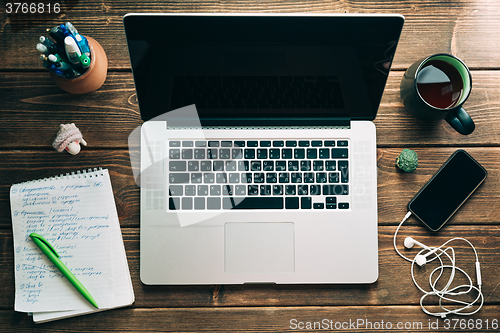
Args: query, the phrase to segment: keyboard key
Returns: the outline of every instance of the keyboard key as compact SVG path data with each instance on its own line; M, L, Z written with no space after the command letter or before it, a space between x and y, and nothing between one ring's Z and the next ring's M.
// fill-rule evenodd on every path
M182 141L182 146L185 147L193 147L193 141Z
M321 195L321 185L310 185L310 195Z
M191 173L191 183L201 183L202 181L202 173Z
M282 159L291 159L292 157L293 152L292 149L286 148L284 149L282 149Z
M210 185L210 195L213 196L220 196L221 194L221 186L219 185Z
M212 163L211 161L201 161L201 165L200 170L203 171L211 171Z
M170 196L183 196L183 186L181 185L171 185L170 184L169 189Z
M305 157L305 149L303 148L298 148L294 149L294 158L297 159L304 159Z
M289 183L289 173L280 173L279 176L279 183Z
M299 198L297 197L285 197L285 208L288 209L299 209Z
M239 202L237 201L234 203L237 204L231 208L236 209L283 209L283 201L282 197L246 197L245 199Z
M298 185L297 191L298 195L308 195L308 185Z
M214 173L204 173L204 183L214 183L215 179Z
M329 183L339 183L339 173L337 172L333 172L329 173Z
M180 143L181 145L180 141L169 141L169 147L180 147Z
M307 158L310 159L316 159L317 157L317 149L315 148L308 148L307 151Z
M321 160L315 160L317 161L313 161L313 170L316 171L323 171L324 169L324 162Z
M264 183L265 179L265 177L264 173L254 173L254 183Z
M311 146L314 147L321 147L323 145L322 142L323 141L315 140L311 142Z
M283 185L273 185L273 195L283 195Z
M284 145L284 141L278 140L274 141L273 142L273 147L283 147Z
M335 141L333 140L327 140L324 142L324 146L326 147L331 146L329 147L335 146Z
M176 197L170 197L169 200L169 209L172 210L180 210L181 208L180 198Z
M190 175L189 173L170 173L169 176L169 183L173 184L182 183L189 183Z
M327 173L323 172L318 172L316 175L316 182L319 183L327 183Z
M258 185L248 185L248 195L252 196L254 195L258 195L259 191L259 189Z
M195 196L196 194L196 186L194 185L186 185L185 188L185 195L188 196Z
M335 209L337 208L337 204L335 203L326 203L326 209Z
M196 141L195 143L195 147L205 147L207 146L207 142L205 141Z
M254 159L255 157L255 149L250 148L246 148L244 151L244 158L247 159Z
M313 206L314 209L324 209L324 204L322 203L314 203Z
M277 183L278 177L276 173L266 173L266 183Z
M279 159L280 157L280 149L276 148L273 148L269 150L269 158L272 159Z
M241 175L241 179L242 183L245 183L249 184L253 183L253 177L252 173L242 173Z
M312 207L312 202L311 197L301 197L301 209L311 209Z
M308 141L299 141L299 147L308 147L310 146L310 142Z
M221 147L232 147L232 142L230 141L221 141Z
M336 171L336 161L326 161L326 171Z
M267 159L267 155L268 153L267 149L265 149L259 148L261 149L257 149L257 158L260 159Z
M323 194L326 195L347 195L349 194L349 190L348 185L323 185Z
M238 171L249 171L249 167L250 165L249 161L238 161Z
M299 170L299 166L298 161L288 161L288 170L291 171L297 171Z
M261 161L252 161L251 164L251 171L261 171Z
M260 195L267 196L271 195L271 185L260 185Z
M189 197L183 197L182 200L182 209L185 210L191 210L193 207L193 198Z
M263 171L274 171L274 161L263 161L262 165Z
M348 158L348 149L346 148L331 148L332 158Z
M232 158L235 159L242 159L243 157L243 149L239 148L233 148L232 151Z
M348 174L348 161L343 160L338 162L338 167L340 172L341 178L341 182L344 183L348 183L349 179Z
M184 161L169 161L169 171L186 171L186 162Z
M296 147L297 145L297 141L288 140L290 141L286 141L286 147Z
M210 210L217 210L221 209L221 199L219 198L218 198L211 197L207 198L207 209Z
M189 159L193 158L193 149L182 149L182 159Z
M339 203L338 206L339 209L349 209L349 203Z
M229 176L229 183L239 183L239 174L237 173L230 173Z
M303 179L304 183L314 183L315 181L315 174L311 172L307 172L303 174Z
M348 141L346 140L341 140L337 141L337 146L342 147L347 147L348 145Z
M199 161L189 161L188 164L188 171L199 171Z
M286 171L286 165L287 165L286 161L276 161L276 171Z
M248 147L258 147L258 141L248 141L247 144Z
M292 174L291 172L291 178L290 176L291 182L292 183L301 183L302 181L302 173L297 173L293 172Z
M197 197L198 198L194 198L194 209L197 210L204 210L205 208L205 200L206 199Z
M296 186L294 185L285 185L285 194L288 195L296 195Z
M228 171L236 171L236 167L237 165L236 161L226 161L225 166L225 170Z
M205 159L205 153L206 153L205 149L195 149L194 152L194 158L197 159Z
M248 188L244 185L235 185L234 192L235 195L238 196L245 196L246 194L246 188Z
M311 169L311 161L307 160L302 160L304 161L300 161L300 170L303 171L310 171Z
M330 150L327 148L320 148L319 151L319 158L322 159L329 159L330 154Z
M337 203L337 198L335 197L326 197L326 201L327 205L329 203Z
M226 148L222 148L224 149L219 149L219 158L222 159L230 159L231 157L231 150Z
M224 162L222 161L214 161L213 164L213 170L216 171L224 171Z
M198 196L207 196L208 194L208 185L199 185L197 186Z
M207 153L208 159L217 159L218 157L218 150L216 149L207 149Z
M227 183L227 174L225 173L216 173L216 182L219 183Z
M237 147L245 147L245 141L234 141L234 146Z
M180 159L180 149L169 149L169 158L172 159Z
M233 196L233 185L226 185L222 187L223 191L223 196Z
M211 147L219 147L219 141L208 141L208 146Z
M260 147L271 147L271 141L260 141Z

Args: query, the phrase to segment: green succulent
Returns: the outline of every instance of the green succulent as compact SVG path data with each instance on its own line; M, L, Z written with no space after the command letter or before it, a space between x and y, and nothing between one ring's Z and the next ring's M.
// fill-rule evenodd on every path
M418 164L418 159L417 154L415 151L408 149L403 149L403 150L396 160L396 166L405 172L412 172L417 168Z

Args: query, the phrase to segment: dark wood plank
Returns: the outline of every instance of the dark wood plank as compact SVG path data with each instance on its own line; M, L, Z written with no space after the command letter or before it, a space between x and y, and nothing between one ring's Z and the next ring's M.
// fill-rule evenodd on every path
M103 87L97 91L86 95L70 95L57 88L47 73L13 73L0 73L0 118L7 120L0 122L0 141L3 149L34 148L50 149L53 140L61 123L74 122L80 129L89 145L86 149L103 148L118 148L127 149L129 134L142 123L138 107L131 73L110 73ZM473 71L473 89L470 97L464 106L473 118L477 128L470 136L464 136L456 132L444 121L429 122L415 118L405 110L399 95L399 87L403 72L391 72L378 114L375 120L377 128L377 141L379 147L401 146L481 146L500 146L500 122L497 116L500 106L500 71Z
M413 285L410 274L410 264L397 255L393 247L394 226L380 226L379 231L379 278L376 283L367 285L275 285L175 286L149 286L141 283L139 275L139 228L122 228L123 235L136 299L134 307L139 308L186 307L281 306L327 306L333 304L355 306L370 305L374 306L387 305L418 305L422 293ZM486 304L498 304L500 297L499 281L497 270L500 247L500 230L495 226L462 226L450 225L441 230L438 234L429 232L412 219L402 228L398 237L398 248L410 258L419 251L413 250L404 250L402 243L405 237L411 236L429 246L438 246L450 238L458 236L466 238L473 243L479 253L483 282L483 290ZM3 285L0 289L0 309L12 309L14 300L14 276L12 234L7 230L0 230L0 279ZM455 242L454 246L457 252L457 264L467 271L475 282L474 257L472 250L463 242ZM435 265L430 264L423 269L416 269L417 281L428 290L428 275ZM457 276L457 283L466 281ZM327 255L324 260L330 260Z
M135 332L262 332L304 331L309 332L323 330L328 332L337 331L375 331L434 332L438 331L463 332L486 332L498 330L498 316L500 305L486 307L473 317L452 317L444 319L426 316L417 306L357 307L334 306L316 307L298 307L284 308L268 306L255 308L249 307L241 307L218 309L195 308L151 309L134 309L130 308L108 311L76 318L71 318L61 321L35 325L27 315L19 313L12 314L8 311L0 311L0 322L5 323L0 328L0 332L62 332L102 332L106 331Z
M0 22L4 22L0 27L0 69L39 69L35 47L38 38L48 28L66 21L71 21L81 33L93 37L102 44L108 56L111 69L130 68L122 22L123 15L130 12L286 12L361 13L401 13L407 18L395 60L395 68L401 69L406 68L417 59L436 53L447 52L461 57L471 68L500 68L500 36L499 3L488 0L479 0L472 2L437 2L429 0L421 1L342 1L338 2L322 1L307 2L290 0L284 1L260 1L234 2L230 1L168 2L151 0L139 3L131 2L107 1L105 4L94 0L84 2L62 1L61 14L42 15L16 14L7 15L3 9L0 13Z
M85 150L74 156L65 153L59 153L55 151L0 151L0 158L3 162L0 166L0 206L10 207L9 194L10 186L15 183L48 177L82 169L97 167L109 168L121 225L125 227L139 227L139 189L133 178L128 152L124 150ZM395 160L403 148L378 148L378 197L379 225L394 225L405 215L407 204L411 199L457 148L434 148L414 148L419 157L419 165L416 171L408 174L399 172L395 165ZM478 191L469 199L450 221L449 223L462 225L475 223L499 225L500 221L500 189L497 185L500 181L500 148L467 148L465 149L488 170L488 178ZM0 228L10 228L11 221L9 209L0 210Z

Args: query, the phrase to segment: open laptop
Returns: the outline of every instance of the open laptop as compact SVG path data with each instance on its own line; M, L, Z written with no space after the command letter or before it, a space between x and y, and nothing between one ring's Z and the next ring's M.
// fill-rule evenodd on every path
M376 130L372 121L376 116L404 21L401 15L281 14L128 14L123 18L141 115L145 122L140 130L141 191L140 272L144 284L338 283L371 283L378 279Z

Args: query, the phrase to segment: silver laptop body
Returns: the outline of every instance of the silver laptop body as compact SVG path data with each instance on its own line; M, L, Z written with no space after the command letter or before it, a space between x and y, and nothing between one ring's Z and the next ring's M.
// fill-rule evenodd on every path
M404 20L401 15L259 14L127 14L124 22L141 114L145 122L140 129L140 159L141 213L140 258L141 281L146 284L337 283L373 283L378 277L376 129L373 123L384 88Z

